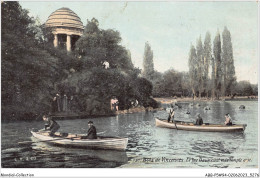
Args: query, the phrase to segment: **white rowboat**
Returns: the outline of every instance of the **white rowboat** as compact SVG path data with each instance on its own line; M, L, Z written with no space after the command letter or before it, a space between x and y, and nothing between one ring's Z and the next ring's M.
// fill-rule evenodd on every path
M46 134L46 132L37 132L31 131L32 135L36 138L38 139L42 142L50 143L64 146L73 147L80 147L96 149L101 149L120 150L125 150L127 146L128 140L128 138L112 137L99 137L96 139L80 139L80 137L73 137L76 135L68 135L67 137L63 137L55 136L57 137L52 137Z
M155 119L156 125L157 127L161 127L174 129L191 131L195 131L212 132L231 132L240 131L244 131L247 125L246 124L240 125L234 125L230 126L224 125L211 124L195 125L194 124L190 122L178 121L171 123L173 122L167 122L167 120L160 120L160 119L156 117Z

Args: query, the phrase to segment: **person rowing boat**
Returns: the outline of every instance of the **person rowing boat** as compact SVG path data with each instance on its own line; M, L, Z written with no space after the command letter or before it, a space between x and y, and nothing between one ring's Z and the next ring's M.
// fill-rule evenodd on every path
M224 124L228 126L231 126L232 125L232 121L230 116L228 112L225 116L225 120Z
M173 123L174 121L174 116L175 112L174 114L174 108L172 104L171 106L168 117L168 122L172 121Z
M50 131L49 135L52 136L54 136L54 133L60 128L59 124L50 117L47 115L43 115L43 119L46 123L45 122L45 126L44 130L46 131Z

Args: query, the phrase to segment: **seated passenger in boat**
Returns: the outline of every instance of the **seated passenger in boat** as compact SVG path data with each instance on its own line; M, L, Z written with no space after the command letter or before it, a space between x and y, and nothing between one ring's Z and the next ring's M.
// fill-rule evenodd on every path
M203 119L202 119L200 114L198 114L198 116L196 120L195 125L202 125L203 123Z
M52 136L54 136L54 133L60 128L59 124L50 117L46 115L45 116L44 114L43 119L46 123L45 124L45 130L50 131L49 135Z
M225 120L224 124L229 126L232 125L232 121L230 116L229 113L225 115Z
M88 132L87 136L82 136L81 139L97 139L96 129L95 126L94 126L92 121L89 121L88 124L89 129Z

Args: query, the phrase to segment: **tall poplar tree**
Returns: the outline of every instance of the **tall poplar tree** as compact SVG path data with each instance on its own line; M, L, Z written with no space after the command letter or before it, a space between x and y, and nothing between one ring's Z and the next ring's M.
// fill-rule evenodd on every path
M149 80L153 80L154 70L153 56L153 52L151 48L151 47L147 41L145 44L144 54L143 65L143 77L144 77Z
M211 65L212 69L211 78L211 90L212 88L211 93L211 97L213 100L216 96L216 62L214 57L211 57Z
M215 61L215 76L216 74L215 79L215 85L217 97L218 100L221 94L222 82L223 73L222 72L222 68L221 51L221 41L219 31L218 31L216 35L213 43L214 45L213 50Z
M204 61L203 48L201 39L201 35L200 37L197 41L196 52L197 50L197 61L196 65L198 74L197 72L198 89L199 93L199 98L201 98L201 94L203 90L203 86L204 80L203 82L203 77L204 69L203 71L204 65Z
M203 77L204 81L203 85L206 91L207 95L208 98L208 92L210 88L209 83L209 68L212 57L211 39L211 38L210 34L211 33L207 32L205 37L204 44L204 72Z
M195 47L192 44L190 48L189 59L189 73L190 81L190 85L194 98L196 97L196 93L197 83L198 83L197 81L197 77L198 71L196 65L197 67L197 56Z
M222 52L223 70L224 79L223 82L223 91L225 95L230 94L232 95L232 92L234 88L235 80L236 82L235 71L233 55L233 49L231 40L231 36L230 31L226 28L228 27L224 27L224 31L222 33L222 41L223 39Z

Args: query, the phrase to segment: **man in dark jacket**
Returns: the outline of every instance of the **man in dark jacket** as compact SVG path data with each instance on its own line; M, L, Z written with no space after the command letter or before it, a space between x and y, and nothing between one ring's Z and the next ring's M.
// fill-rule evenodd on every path
M54 134L60 127L58 123L48 116L46 114L45 116L44 114L43 119L46 123L45 124L45 130L49 130L50 131L49 135L52 136L54 136Z
M195 125L202 125L203 124L203 120L200 115L199 113L198 116L199 117L197 117Z
M89 121L88 124L89 127L87 136L82 136L81 139L97 139L96 129L95 126L94 126L92 121Z

